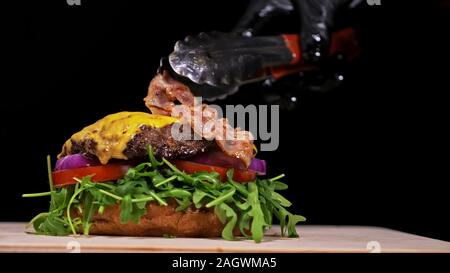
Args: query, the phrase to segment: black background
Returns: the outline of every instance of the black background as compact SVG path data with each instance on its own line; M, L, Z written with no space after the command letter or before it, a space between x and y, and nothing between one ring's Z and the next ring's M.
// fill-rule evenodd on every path
M393 8L386 0L380 6L367 6L355 17L364 51L360 59L349 67L345 82L340 88L324 94L296 91L299 102L295 110L281 112L280 148L275 152L259 154L269 162L270 174L286 173L290 189L286 194L295 204L293 210L306 216L309 224L342 224L383 226L450 241L448 218L448 195L443 185L449 182L448 171L448 44L449 10L431 1L426 5L406 2ZM244 11L247 1L139 1L97 1L81 0L81 6L68 6L65 0L53 1L19 1L3 10L6 20L2 27L3 59L0 106L2 119L0 139L3 171L1 179L0 221L26 221L39 212L47 209L47 199L21 199L21 193L47 191L45 156L55 156L70 135L107 114L124 110L147 111L142 100L161 57L170 53L175 42L189 34L214 30L229 31ZM262 103L260 85L251 85L223 103ZM297 27L295 20L278 20L271 25L272 31L287 32Z

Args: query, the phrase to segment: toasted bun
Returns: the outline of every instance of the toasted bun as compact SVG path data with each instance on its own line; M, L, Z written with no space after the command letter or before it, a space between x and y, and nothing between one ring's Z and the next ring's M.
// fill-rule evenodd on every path
M169 235L179 237L220 237L224 226L217 217L212 209L197 209L192 207L182 212L176 212L177 203L171 199L168 206L161 206L157 203L153 202L148 203L147 208L147 214L142 216L139 223L129 222L125 224L120 223L120 209L119 205L107 206L102 214L97 214L93 216L90 234L97 235L141 236L146 236L159 237ZM238 235L237 230L234 234Z

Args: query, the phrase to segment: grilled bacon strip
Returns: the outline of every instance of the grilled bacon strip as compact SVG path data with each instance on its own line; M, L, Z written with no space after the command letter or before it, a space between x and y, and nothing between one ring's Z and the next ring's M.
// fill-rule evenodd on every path
M206 104L197 104L194 96L188 87L182 83L175 80L165 71L161 74L157 74L150 83L147 96L144 98L145 104L153 114L172 116L180 118L192 128L194 132L200 136L209 140L214 139L222 151L228 155L239 159L248 167L253 157L253 137L251 133L237 128L233 129L226 118L219 118L216 109ZM174 111L177 105L184 107L185 111Z

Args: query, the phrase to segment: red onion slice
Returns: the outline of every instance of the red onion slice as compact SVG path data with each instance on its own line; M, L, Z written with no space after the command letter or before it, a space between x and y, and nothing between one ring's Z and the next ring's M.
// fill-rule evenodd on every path
M55 167L55 171L69 169L79 168L98 165L100 164L98 160L94 158L90 157L80 154L75 154L71 155L68 155L61 158L57 160Z
M236 158L231 157L220 151L211 151L213 152L202 153L194 156L188 159L190 161L202 164L217 166L228 168L232 168L244 170L246 169L242 161ZM265 160L253 158L248 168L249 170L253 170L259 175L266 175L266 164Z
M265 175L266 173L266 161L261 159L253 158L251 161L250 166L247 168L254 171L259 175Z

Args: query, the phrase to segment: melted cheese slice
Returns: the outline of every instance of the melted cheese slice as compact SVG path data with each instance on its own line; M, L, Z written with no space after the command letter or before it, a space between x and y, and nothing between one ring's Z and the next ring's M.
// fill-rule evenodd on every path
M118 112L120 113L111 114L84 128L80 131L72 135L70 139L66 141L63 147L63 150L70 152L72 148L72 142L82 143L89 140L93 141L97 144L96 147L95 154L102 164L106 164L111 158L120 159L128 159L123 153L127 146L127 144L135 135L141 131L141 127L143 126L159 128L164 127L178 121L178 119L170 116L157 115L141 112Z

